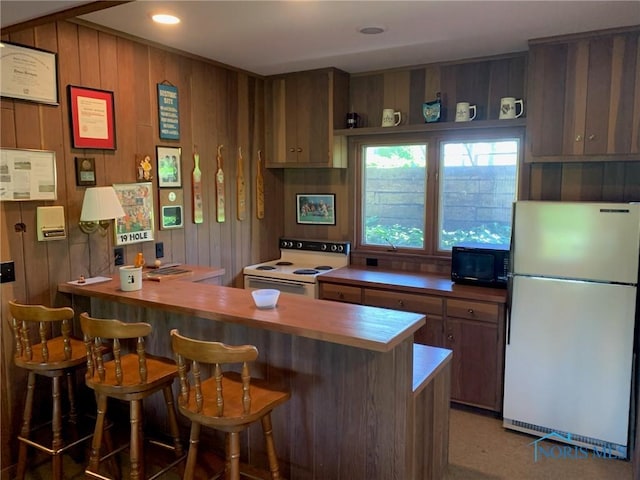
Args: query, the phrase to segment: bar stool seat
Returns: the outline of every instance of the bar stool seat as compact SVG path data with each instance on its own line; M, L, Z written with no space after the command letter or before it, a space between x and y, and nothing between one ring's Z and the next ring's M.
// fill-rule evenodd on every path
M182 449L171 386L178 373L174 360L148 354L145 350L143 339L153 331L149 323L127 323L114 319L99 319L90 317L86 312L79 315L87 353L87 368L86 385L95 391L97 399L97 416L88 467L85 471L86 476L92 478L106 478L99 473L100 455L102 444L102 435L107 409L107 399L112 398L129 402L130 412L130 479L145 479L144 446L142 400L157 392L162 391L167 410L167 420L173 444L153 443L174 450L175 461L156 473L151 478L158 477L181 462L185 456ZM112 342L113 360L104 361L100 344L105 341ZM129 352L124 351L122 343L130 340L135 341L135 351Z
M276 407L286 402L290 397L290 393L277 390L264 381L250 378L249 363L257 359L259 350L253 345L230 346L217 342L208 342L188 338L180 335L175 328L171 332L172 348L176 356L180 380L180 391L178 399L179 412L191 420L190 443L183 480L190 480L194 478L201 425L225 432L225 479L240 480L240 443L239 434L257 421L261 422L265 440L271 478L275 480L280 478L279 467L272 432L271 412ZM242 364L241 373L229 371L223 373L223 367L229 364ZM209 371L209 366L213 366L213 375L203 381L201 371Z
M15 365L28 371L27 390L22 424L19 437L19 451L16 478L22 480L26 473L28 447L34 447L52 456L53 480L62 480L62 454L68 449L89 438L91 434L64 439L62 435L63 420L61 378L66 376L69 407L68 419L71 424L78 424L78 414L75 406L74 377L75 371L86 364L86 350L83 342L71 336L72 328L71 321L74 317L74 310L68 307L52 308L41 305L26 305L9 300L9 309L12 317L11 326L13 331L15 348L14 361ZM31 426L36 380L37 375L52 378L52 396L51 443L32 438L34 433Z

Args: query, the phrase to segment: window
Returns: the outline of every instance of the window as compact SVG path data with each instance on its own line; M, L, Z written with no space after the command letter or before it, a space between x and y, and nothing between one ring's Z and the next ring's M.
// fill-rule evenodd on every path
M381 249L431 255L447 254L453 245L464 243L495 245L509 244L511 232L511 208L517 197L518 166L521 158L522 130L494 132L448 135L422 133L402 136L395 139L363 138L357 144L359 170L360 200L358 222L358 248Z

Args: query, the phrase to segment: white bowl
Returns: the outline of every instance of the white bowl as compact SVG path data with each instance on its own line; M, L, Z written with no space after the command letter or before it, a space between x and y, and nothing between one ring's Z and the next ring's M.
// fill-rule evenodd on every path
M251 293L257 308L262 309L268 309L275 308L276 306L280 291L276 289L260 289L254 290Z

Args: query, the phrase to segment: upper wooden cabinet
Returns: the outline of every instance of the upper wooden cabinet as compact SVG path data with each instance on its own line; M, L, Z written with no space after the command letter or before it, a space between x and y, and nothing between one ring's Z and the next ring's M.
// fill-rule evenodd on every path
M529 67L527 133L530 141L526 160L535 161L583 160L618 160L637 159L640 141L640 73L639 48L640 28L595 33L588 36L578 36L550 42L543 40L530 42Z
M345 72L332 68L306 71L267 78L265 95L267 118L266 126L267 144L271 154L265 165L271 168L299 168L318 167L347 168L346 138L334 135L334 128L343 126L348 109L349 93L349 75Z

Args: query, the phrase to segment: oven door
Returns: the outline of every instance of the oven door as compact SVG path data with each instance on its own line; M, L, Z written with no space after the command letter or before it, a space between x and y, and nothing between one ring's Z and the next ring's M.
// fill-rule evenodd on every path
M316 284L312 283L298 282L289 280L247 275L244 275L244 288L249 290L262 289L276 289L283 293L301 295L313 298L317 298L316 291Z

